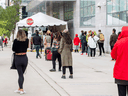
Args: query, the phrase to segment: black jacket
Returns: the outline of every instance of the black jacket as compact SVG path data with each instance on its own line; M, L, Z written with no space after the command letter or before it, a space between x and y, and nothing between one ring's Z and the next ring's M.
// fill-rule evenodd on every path
M85 34L83 37L82 35L81 42L83 43L87 43Z
M38 35L37 35L33 37L33 44L36 45L41 45L41 37Z
M118 36L118 34L117 36L114 32L110 37L110 46L114 46L115 42L116 43Z

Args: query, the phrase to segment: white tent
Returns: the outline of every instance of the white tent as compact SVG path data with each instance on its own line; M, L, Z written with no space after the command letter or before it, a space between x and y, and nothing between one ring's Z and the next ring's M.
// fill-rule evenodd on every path
M22 28L22 26L29 27L30 25L27 24L27 20L28 18L32 18L34 22L31 26L34 26L34 27L37 26L46 26L51 25L49 26L58 25L67 25L67 22L57 19L53 17L47 15L43 13L40 12L30 17L24 18L26 19L20 20L21 21L17 22L17 26L21 26Z
M57 19L53 17L47 15L43 13L40 12L30 17L24 18L26 19L20 20L20 21L16 23L16 27L14 37L15 39L18 29L18 27L24 27L22 26L27 27L31 27L29 26L33 27L40 26L38 27L43 26L52 26L56 25L57 26L62 25L66 25L66 30L68 27L67 26L67 22L63 21L59 19ZM28 25L27 23L27 19L29 18L33 19L34 23L32 25Z

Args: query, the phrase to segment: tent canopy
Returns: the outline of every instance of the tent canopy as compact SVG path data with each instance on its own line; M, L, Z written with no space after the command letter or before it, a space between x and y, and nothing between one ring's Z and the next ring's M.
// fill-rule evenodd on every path
M20 20L21 21L17 22L17 26L22 27L22 26L29 27L30 25L27 24L27 20L28 18L32 18L34 22L31 26L34 27L37 26L48 26L61 25L67 25L67 22L57 19L53 17L47 15L43 13L40 12L30 17L24 18L26 19Z

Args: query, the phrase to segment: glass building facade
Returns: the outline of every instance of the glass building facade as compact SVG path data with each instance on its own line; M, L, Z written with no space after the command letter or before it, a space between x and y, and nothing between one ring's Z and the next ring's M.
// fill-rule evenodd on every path
M28 17L29 17L39 12L45 13L45 7L46 9L45 2L42 2L37 6L28 11Z
M80 27L93 26L95 26L95 0L80 0Z
M27 3L27 4L33 0L22 0L22 3Z
M59 11L60 7L59 9L60 5L60 3L53 3L53 17L58 18L56 19L60 19L60 13L59 15L60 11L59 13L60 9Z
M121 25L128 24L128 0L107 0L107 25Z
M67 21L74 19L73 18L73 3L69 1L70 2L64 2L63 6L64 4L64 20Z

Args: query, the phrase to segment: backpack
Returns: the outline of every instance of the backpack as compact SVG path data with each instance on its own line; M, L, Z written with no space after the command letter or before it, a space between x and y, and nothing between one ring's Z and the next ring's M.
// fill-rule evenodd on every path
M104 36L101 32L100 37L100 41L104 41Z

